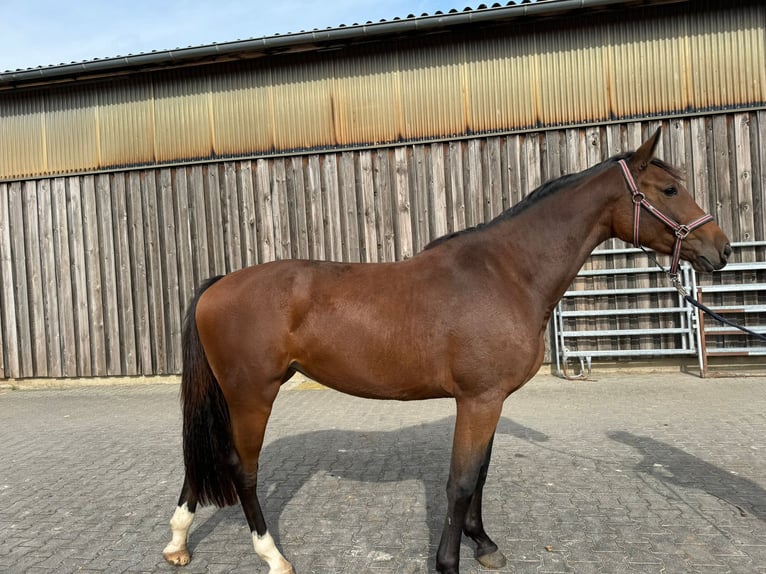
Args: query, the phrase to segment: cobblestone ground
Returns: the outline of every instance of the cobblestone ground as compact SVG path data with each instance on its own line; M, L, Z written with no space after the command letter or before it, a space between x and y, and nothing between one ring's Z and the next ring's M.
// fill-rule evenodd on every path
M541 375L508 400L498 431L485 496L485 524L509 560L504 572L766 573L766 378L701 380L689 375L603 375L600 380L571 383ZM267 573L254 552L240 508L200 509L190 536L193 563L182 569L165 564L160 552L169 539L168 525L182 481L178 387L172 384L118 385L61 389L0 391L0 573L90 572ZM362 400L302 384L282 392L274 409L261 461L260 496L272 533L298 573L431 573L445 509L445 487L455 406L449 400L403 403ZM472 558L472 546L463 543L461 573L484 572Z

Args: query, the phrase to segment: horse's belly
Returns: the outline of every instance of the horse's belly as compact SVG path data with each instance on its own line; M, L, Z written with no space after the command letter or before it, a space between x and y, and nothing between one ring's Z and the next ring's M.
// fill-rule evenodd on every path
M444 384L444 376L418 369L404 370L394 364L387 370L371 366L363 362L349 363L339 358L305 363L294 362L291 366L293 369L330 388L348 394L364 398L399 400L416 400L447 397L451 396L448 384Z

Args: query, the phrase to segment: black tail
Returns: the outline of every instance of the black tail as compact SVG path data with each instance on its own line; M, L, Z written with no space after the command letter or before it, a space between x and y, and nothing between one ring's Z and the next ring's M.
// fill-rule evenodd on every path
M232 455L233 447L231 436L229 410L223 394L206 358L198 333L195 316L198 301L204 292L222 277L218 276L210 279L200 285L190 304L184 321L182 342L183 356L181 395L183 410L183 448L186 477L190 490L198 499L201 504L213 504L220 506L235 504L238 499L233 479Z

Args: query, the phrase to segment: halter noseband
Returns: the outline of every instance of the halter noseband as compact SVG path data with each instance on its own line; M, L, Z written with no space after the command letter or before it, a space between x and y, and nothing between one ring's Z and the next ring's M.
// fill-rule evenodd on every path
M677 274L680 259L681 243L692 231L713 220L712 216L707 214L686 225L680 224L664 214L648 201L645 196L638 188L625 160L618 160L619 164L627 184L631 192L634 206L633 231L633 246L640 248L639 235L639 227L641 208L645 208L651 214L671 228L676 237L673 249L670 273L672 277Z

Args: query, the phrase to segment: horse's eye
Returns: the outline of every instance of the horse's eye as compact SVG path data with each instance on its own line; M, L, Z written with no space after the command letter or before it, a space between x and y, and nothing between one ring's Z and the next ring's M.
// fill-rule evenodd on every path
M676 187L672 186L669 187L663 190L663 193L668 197L676 196L678 192Z

